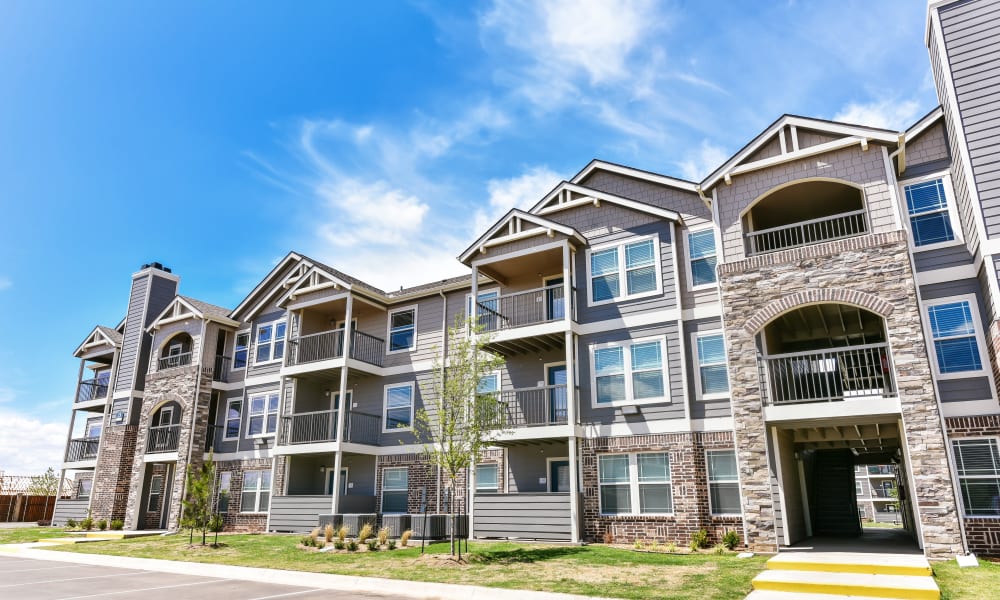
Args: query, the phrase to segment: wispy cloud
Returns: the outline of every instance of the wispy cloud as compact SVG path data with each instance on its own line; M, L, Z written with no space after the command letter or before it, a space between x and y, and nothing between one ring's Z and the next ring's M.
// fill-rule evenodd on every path
M9 407L16 399L11 389L0 389L0 422L5 423L5 433L0 438L0 471L15 475L33 475L42 473L49 467L58 468L62 461L62 456L66 441L67 426L65 422L43 420ZM61 402L61 406L66 406L67 402Z
M700 181L717 168L729 157L728 153L722 148L714 145L707 140L703 140L697 150L691 153L689 157L677 164L682 177L691 181Z
M911 99L884 98L865 103L853 102L842 108L833 118L835 120L855 124L901 131L912 124L919 115L921 108L919 103Z
M485 230L489 227L499 218L513 208L527 209L537 202L561 181L561 177L546 166L539 166L529 169L521 175L504 179L492 179L487 182L487 189L489 193L488 205L475 213L475 231L480 232Z

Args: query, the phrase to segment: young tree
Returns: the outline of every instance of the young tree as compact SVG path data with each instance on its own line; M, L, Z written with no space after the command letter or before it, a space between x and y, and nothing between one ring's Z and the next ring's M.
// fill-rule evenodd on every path
M453 495L457 495L457 481L461 474L477 462L483 451L506 426L500 396L495 393L480 393L480 385L483 378L501 368L504 363L502 357L486 351L483 346L490 340L471 319L467 320L459 316L447 331L446 348L436 353L433 364L434 376L424 393L425 407L415 414L415 433L429 462L440 469L447 479ZM452 510L451 553L455 553L456 516Z
M215 466L211 453L209 457L200 467L194 469L188 464L186 489L187 497L183 502L183 511L181 526L190 529L189 543L193 543L193 534L195 530L202 531L202 546L207 545L207 534L213 514L212 503L212 494L215 477Z
M37 476L31 478L27 492L31 495L46 496L43 514L43 518L40 522L49 520L48 508L50 499L58 494L60 485L59 479L55 473L53 468L49 467L44 474Z

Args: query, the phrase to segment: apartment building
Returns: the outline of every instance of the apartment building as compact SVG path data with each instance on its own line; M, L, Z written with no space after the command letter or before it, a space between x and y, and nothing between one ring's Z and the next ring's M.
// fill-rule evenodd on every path
M897 473L894 465L855 465L855 484L858 509L858 514L861 520L879 523L900 523L902 518L896 499L896 492L897 486L896 479Z
M64 464L90 493L58 502L55 521L92 512L96 518L122 518L129 528L176 529L187 468L213 456L219 470L220 510L234 530L302 531L313 528L321 514L416 514L424 500L433 512L468 511L471 537L593 541L602 539L680 541L702 528L716 541L732 529L755 551L773 551L811 536L860 534L856 468L894 464L900 519L916 546L935 559L967 551L996 555L1000 546L1000 411L996 384L1000 338L1000 186L996 185L1000 90L994 30L1000 22L993 1L931 2L926 39L941 105L902 132L785 114L699 183L596 160L526 210L511 210L458 256L470 275L390 293L306 256L291 252L232 310L179 295L179 278L156 263L135 273L125 319L115 327L96 327L77 350L81 373ZM506 426L482 461L452 490L426 462L413 431L414 412L428 404L434 355L446 344L446 326L466 314L490 334L489 350L505 357L505 366L480 387L500 395Z

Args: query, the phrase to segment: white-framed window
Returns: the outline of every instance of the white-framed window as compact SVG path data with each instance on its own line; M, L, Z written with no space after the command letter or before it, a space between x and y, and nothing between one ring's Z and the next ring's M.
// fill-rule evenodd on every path
M224 428L223 439L227 440L238 439L241 428L241 420L242 400L238 398L227 400L226 413L224 421Z
M227 513L229 509L230 494L232 474L232 471L221 471L219 474L219 478L217 492L217 513Z
M707 400L725 398L729 397L729 386L727 364L727 358L724 334L720 331L712 331L694 334L694 344L697 360L697 373L695 378L697 398Z
M593 407L626 405L659 402L669 402L665 337L656 337L637 340L628 340L591 346L592 401Z
M78 498L89 498L92 492L93 480L92 478L88 478L82 479L79 482Z
M240 513L263 513L268 512L271 487L271 470L251 470L244 473L241 498Z
M416 337L415 333L417 312L416 306L392 310L388 314L387 353L407 352L416 349Z
M476 488L477 492L494 493L498 492L498 475L499 471L497 463L484 463L476 466Z
M1000 516L1000 443L997 438L969 438L952 440L959 482L962 494L964 511L967 516L982 516L995 517Z
M98 416L96 417L88 418L85 425L85 430L84 437L90 439L95 439L100 437L101 435L103 423L103 416Z
M703 289L716 286L717 281L716 267L717 263L717 250L714 230L710 227L686 231L686 236L688 288L692 290Z
M935 174L918 179L906 181L900 184L911 236L911 247L916 251L926 250L953 245L962 241L960 225L958 219L957 210L952 191L950 176L946 174Z
M982 353L986 347L980 324L978 304L974 294L938 299L925 302L929 328L931 332L935 355L934 366L939 379L962 377L984 372L984 365L988 364Z
M608 454L598 456L600 512L607 515L626 514L672 514L672 497L669 454L665 452L646 452L648 453Z
M150 489L146 508L147 512L155 512L159 511L161 497L163 492L164 476L159 474L151 475L150 484Z
M496 288L492 289L478 289L476 306L473 307L472 297L471 293L466 294L466 314L470 316L475 314L475 323L482 332L489 332L498 330L503 324L499 312L499 304L500 290Z
M232 368L235 370L247 368L250 340L250 331L244 331L236 333Z
M408 513L408 467L394 467L383 469L382 494L382 513L393 514Z
M860 497L864 495L863 486L862 482L860 481L855 481L856 495L856 496Z
M735 450L714 450L706 452L709 493L710 515L741 515L741 506Z
M414 409L414 383L407 383L386 385L384 389L383 431L388 432L402 430L408 430L412 428Z
M277 361L282 359L284 355L285 338L287 329L285 320L270 323L258 325L257 332L255 350L255 364L260 364Z
M279 406L279 393L276 391L263 394L251 396L249 400L248 422L247 437L262 437L273 436L277 429Z
M659 294L662 290L662 283L659 236L655 235L632 239L626 242L609 245L602 245L587 250L588 285L588 298L590 306Z

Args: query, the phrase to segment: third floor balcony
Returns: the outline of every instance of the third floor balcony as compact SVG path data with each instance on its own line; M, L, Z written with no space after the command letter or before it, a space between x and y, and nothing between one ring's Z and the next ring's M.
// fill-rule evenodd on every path
M289 338L286 366L293 366L343 358L344 350L345 332L343 328ZM375 366L381 366L384 355L384 340L357 330L351 332L351 341L350 358Z
M88 402L107 398L109 386L109 381L108 377L99 377L81 381L80 383L75 402L80 403Z

